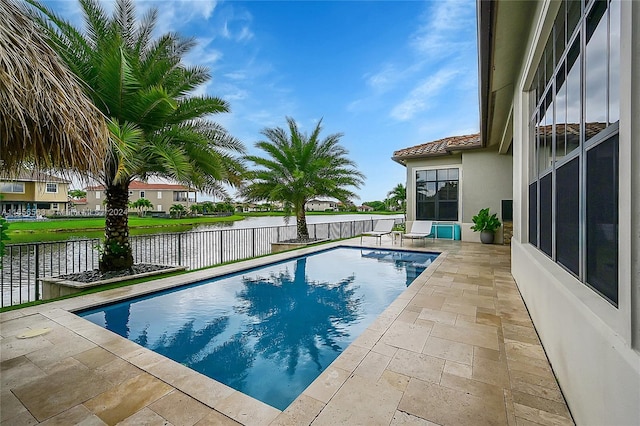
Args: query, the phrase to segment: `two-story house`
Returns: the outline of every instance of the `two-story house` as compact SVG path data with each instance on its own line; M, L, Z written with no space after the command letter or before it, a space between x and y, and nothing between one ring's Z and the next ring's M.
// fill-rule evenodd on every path
M33 217L43 215L66 214L68 206L68 192L70 181L40 172L25 170L14 177L0 177L0 214L6 217L18 216L22 217L26 216Z
M191 189L185 186L176 184L156 183L147 183L139 181L132 181L129 186L129 202L134 202L139 199L144 198L148 200L152 203L154 211L164 212L168 213L171 206L175 204L179 204L184 205L187 209L192 204L197 202L196 193ZM84 207L85 211L92 211L99 212L105 209L103 203L105 199L104 186L100 185L85 188L87 194L86 198L87 202Z

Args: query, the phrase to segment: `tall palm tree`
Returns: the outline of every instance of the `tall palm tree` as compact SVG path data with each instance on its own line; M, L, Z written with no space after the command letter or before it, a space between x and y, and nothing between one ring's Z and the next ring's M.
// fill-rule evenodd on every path
M334 197L343 202L358 197L348 187L358 188L364 181L364 175L356 169L356 164L347 157L348 151L339 144L342 134L332 134L320 140L321 120L309 135L300 132L294 119L286 117L289 132L282 128L267 128L261 132L268 140L256 142L256 146L266 152L267 157L252 155L244 157L260 168L247 173L249 182L241 191L242 195L252 201L266 200L284 202L285 212L289 215L293 209L297 222L297 237L301 240L309 239L306 221L305 204L311 199L321 196Z
M403 212L405 211L406 207L406 187L402 183L398 183L392 190L387 193L389 203L395 207L400 207Z
M26 0L35 7L34 16L50 39L53 47L86 87L87 94L109 120L110 144L101 172L95 177L105 186L106 200L105 240L99 268L104 271L130 268L133 263L132 251L129 243L127 209L129 183L136 178L144 180L156 176L169 178L202 191L219 191L221 182L238 185L243 171L242 162L233 156L244 152L244 146L222 127L206 118L210 114L228 112L229 104L217 97L189 95L195 88L210 79L208 69L198 66L185 66L181 59L196 43L173 32L152 38L158 15L156 8L151 10L140 20L136 19L135 6L133 0L117 0L112 16L108 16L97 0L79 0L84 13L85 32L81 31L35 0Z

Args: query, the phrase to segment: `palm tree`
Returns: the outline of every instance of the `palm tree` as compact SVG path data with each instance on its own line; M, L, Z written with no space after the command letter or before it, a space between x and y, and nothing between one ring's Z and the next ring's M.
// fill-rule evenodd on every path
M103 158L107 147L108 132L104 117L83 91L79 81L50 46L39 28L27 15L23 9L11 0L1 0L0 5L0 104L0 176L6 178L15 175L25 166L46 169L73 170L81 172L100 170L101 165L98 159Z
M402 183L398 183L392 190L387 193L388 200L390 205L394 206L396 208L400 207L403 212L405 211L406 207L406 187Z
M182 62L182 58L196 43L192 40L171 32L152 39L158 15L156 8L137 21L133 0L117 0L112 16L108 16L97 0L80 0L85 19L85 32L80 31L36 0L26 0L35 7L34 14L59 55L84 84L88 95L109 120L110 144L101 172L95 178L104 185L106 194L105 242L99 268L104 271L130 268L134 262L129 242L127 210L129 183L134 179L145 180L154 176L168 178L205 192L220 190L220 182L238 186L243 169L242 163L233 155L245 152L243 145L222 127L204 117L229 111L229 106L223 99L209 96L190 96L191 91L210 78L208 70L200 66L187 67Z
M358 188L364 181L364 175L356 169L356 164L347 157L348 151L339 144L342 134L332 134L321 140L320 133L322 129L320 120L309 136L300 132L294 119L286 117L289 132L281 128L267 128L261 132L268 140L256 142L256 147L262 149L269 156L263 157L252 155L244 157L260 168L248 173L249 184L241 190L241 194L249 200L283 201L287 217L293 210L297 220L297 239L308 240L309 236L306 222L305 205L309 200L319 196L334 197L344 202L357 196L348 187Z

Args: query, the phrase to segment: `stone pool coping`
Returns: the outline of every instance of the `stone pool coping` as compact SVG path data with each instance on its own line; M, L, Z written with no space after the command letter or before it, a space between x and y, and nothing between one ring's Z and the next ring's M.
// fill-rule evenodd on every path
M177 423L175 411L181 406L198 406L201 423L262 425L273 424L399 424L406 422L428 424L515 424L516 418L543 423L571 424L571 419L537 338L517 290L505 289L505 301L513 302L502 316L510 327L499 329L495 324L500 297L480 290L505 286L512 279L508 271L508 247L483 248L479 245L454 242L429 244L427 249L408 247L382 247L418 251L442 251L439 257L283 412L278 410L83 319L72 312L232 273L340 246L359 246L353 239L245 261L0 314L3 372L8 381L2 383L2 421L15 421L21 416L33 416L37 422L54 417L69 420L72 411L110 424L128 417L131 424L154 415ZM38 379L45 387L66 365L82 363L80 371L99 362L86 360L92 350L110 362L86 373L95 375L114 363L120 365L119 371L129 371L124 380L72 402L63 412L45 411L38 396ZM478 264L479 272L456 266L465 247L497 271L492 278L482 275L494 270ZM34 339L18 340L16 336L29 329L53 326L54 332ZM534 373L539 375L511 383L507 362L508 351L513 350L515 376ZM46 376L32 379L10 371L19 360L21 369L36 368ZM171 409L163 407L162 401L174 401L178 398L187 399ZM505 330L513 337L526 336L506 343ZM146 399L139 395L141 388L150 395ZM456 402L462 404L458 409L448 406ZM138 397L138 406L128 400Z

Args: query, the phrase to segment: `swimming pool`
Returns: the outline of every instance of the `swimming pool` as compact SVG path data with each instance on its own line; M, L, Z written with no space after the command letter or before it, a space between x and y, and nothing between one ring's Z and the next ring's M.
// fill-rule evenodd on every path
M438 254L340 247L157 293L78 313L82 317L272 406L284 410L350 343L354 341L395 298L436 258Z

